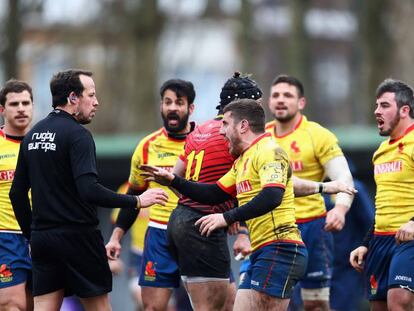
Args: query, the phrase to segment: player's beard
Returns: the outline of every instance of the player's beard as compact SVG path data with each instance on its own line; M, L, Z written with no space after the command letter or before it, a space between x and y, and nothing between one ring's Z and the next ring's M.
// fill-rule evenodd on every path
M379 131L380 136L390 136L392 132L398 124L400 120L400 116L398 111L397 111L395 116L390 122L389 128L385 130L384 129Z
M242 142L241 138L237 136L234 136L229 139L229 151L232 156L236 158L239 157L242 152L241 147L240 147Z
M286 123L292 120L296 115L296 113L294 114L288 114L290 113L287 114L283 116L277 116L276 114L274 115L275 119L281 123Z
M166 115L162 114L163 123L166 130L171 133L178 133L184 130L187 126L189 118L189 113L187 112L181 119L180 117L177 113L173 112L170 113ZM177 125L171 126L170 126L168 121L172 119L177 120L179 120L178 121Z

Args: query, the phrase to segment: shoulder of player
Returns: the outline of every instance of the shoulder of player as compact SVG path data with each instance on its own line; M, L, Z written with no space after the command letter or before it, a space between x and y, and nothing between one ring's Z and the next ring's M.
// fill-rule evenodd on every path
M161 128L147 135L139 141L137 147L143 146L150 143L160 136L166 136L164 129L165 128Z
M272 130L275 126L275 121L273 120L274 121L267 122L265 125L265 130L267 131Z
M198 124L192 132L187 136L187 140L192 139L196 137L200 137L207 138L210 136L219 135L219 131L221 127L221 121L219 120L209 120L201 124Z
M328 135L336 137L336 135L330 130L318 123L314 121L309 121L307 120L302 126L298 128L299 131L303 130L303 131L307 132L311 135Z
M379 156L386 154L391 148L389 147L395 145L393 144L390 144L390 140L389 138L381 142L377 149L375 150L373 154L372 159L374 162ZM397 146L398 146L398 143L394 144Z
M254 148L254 153L250 155L254 162L258 161L262 164L262 161L269 162L275 162L273 161L282 162L288 162L288 156L284 149L275 141L273 139L269 140L262 140L261 143L257 144L257 148Z

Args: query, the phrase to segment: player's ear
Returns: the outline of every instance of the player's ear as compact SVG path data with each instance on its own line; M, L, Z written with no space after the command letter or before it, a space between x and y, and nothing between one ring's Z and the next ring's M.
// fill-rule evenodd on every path
M303 110L305 108L306 104L306 99L305 97L301 97L299 100L299 110Z
M189 114L191 115L194 111L195 107L194 103L190 104L189 105Z
M403 117L409 116L410 108L408 105L406 105L402 106L399 110L400 110L400 115Z
M250 127L249 122L248 120L244 119L240 121L239 126L240 124L240 129L241 133L245 133L249 128Z

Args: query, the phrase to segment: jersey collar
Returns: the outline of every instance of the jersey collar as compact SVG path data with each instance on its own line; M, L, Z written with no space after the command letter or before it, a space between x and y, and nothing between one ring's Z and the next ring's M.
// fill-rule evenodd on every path
M253 140L252 143L241 153L243 154L252 147L256 144L261 140L264 138L269 137L271 137L271 133L267 132L266 132L262 134Z
M305 116L301 115L301 116L297 123L291 131L283 135L277 135L276 130L276 121L274 121L274 124L273 133L276 138L283 138L291 134L298 129L301 125L305 123L306 121L307 120Z
M414 130L414 123L410 125L405 131L403 135L397 138L391 140L390 138L389 142L390 145L393 144L401 139L413 130Z

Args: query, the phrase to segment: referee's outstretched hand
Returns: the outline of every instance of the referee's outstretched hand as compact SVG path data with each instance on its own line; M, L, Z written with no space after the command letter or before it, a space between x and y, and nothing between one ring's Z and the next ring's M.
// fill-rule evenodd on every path
M149 207L154 204L159 204L165 206L165 204L168 200L168 196L166 192L163 189L159 188L152 188L147 190L140 195L139 196L140 203L140 207L143 208Z

